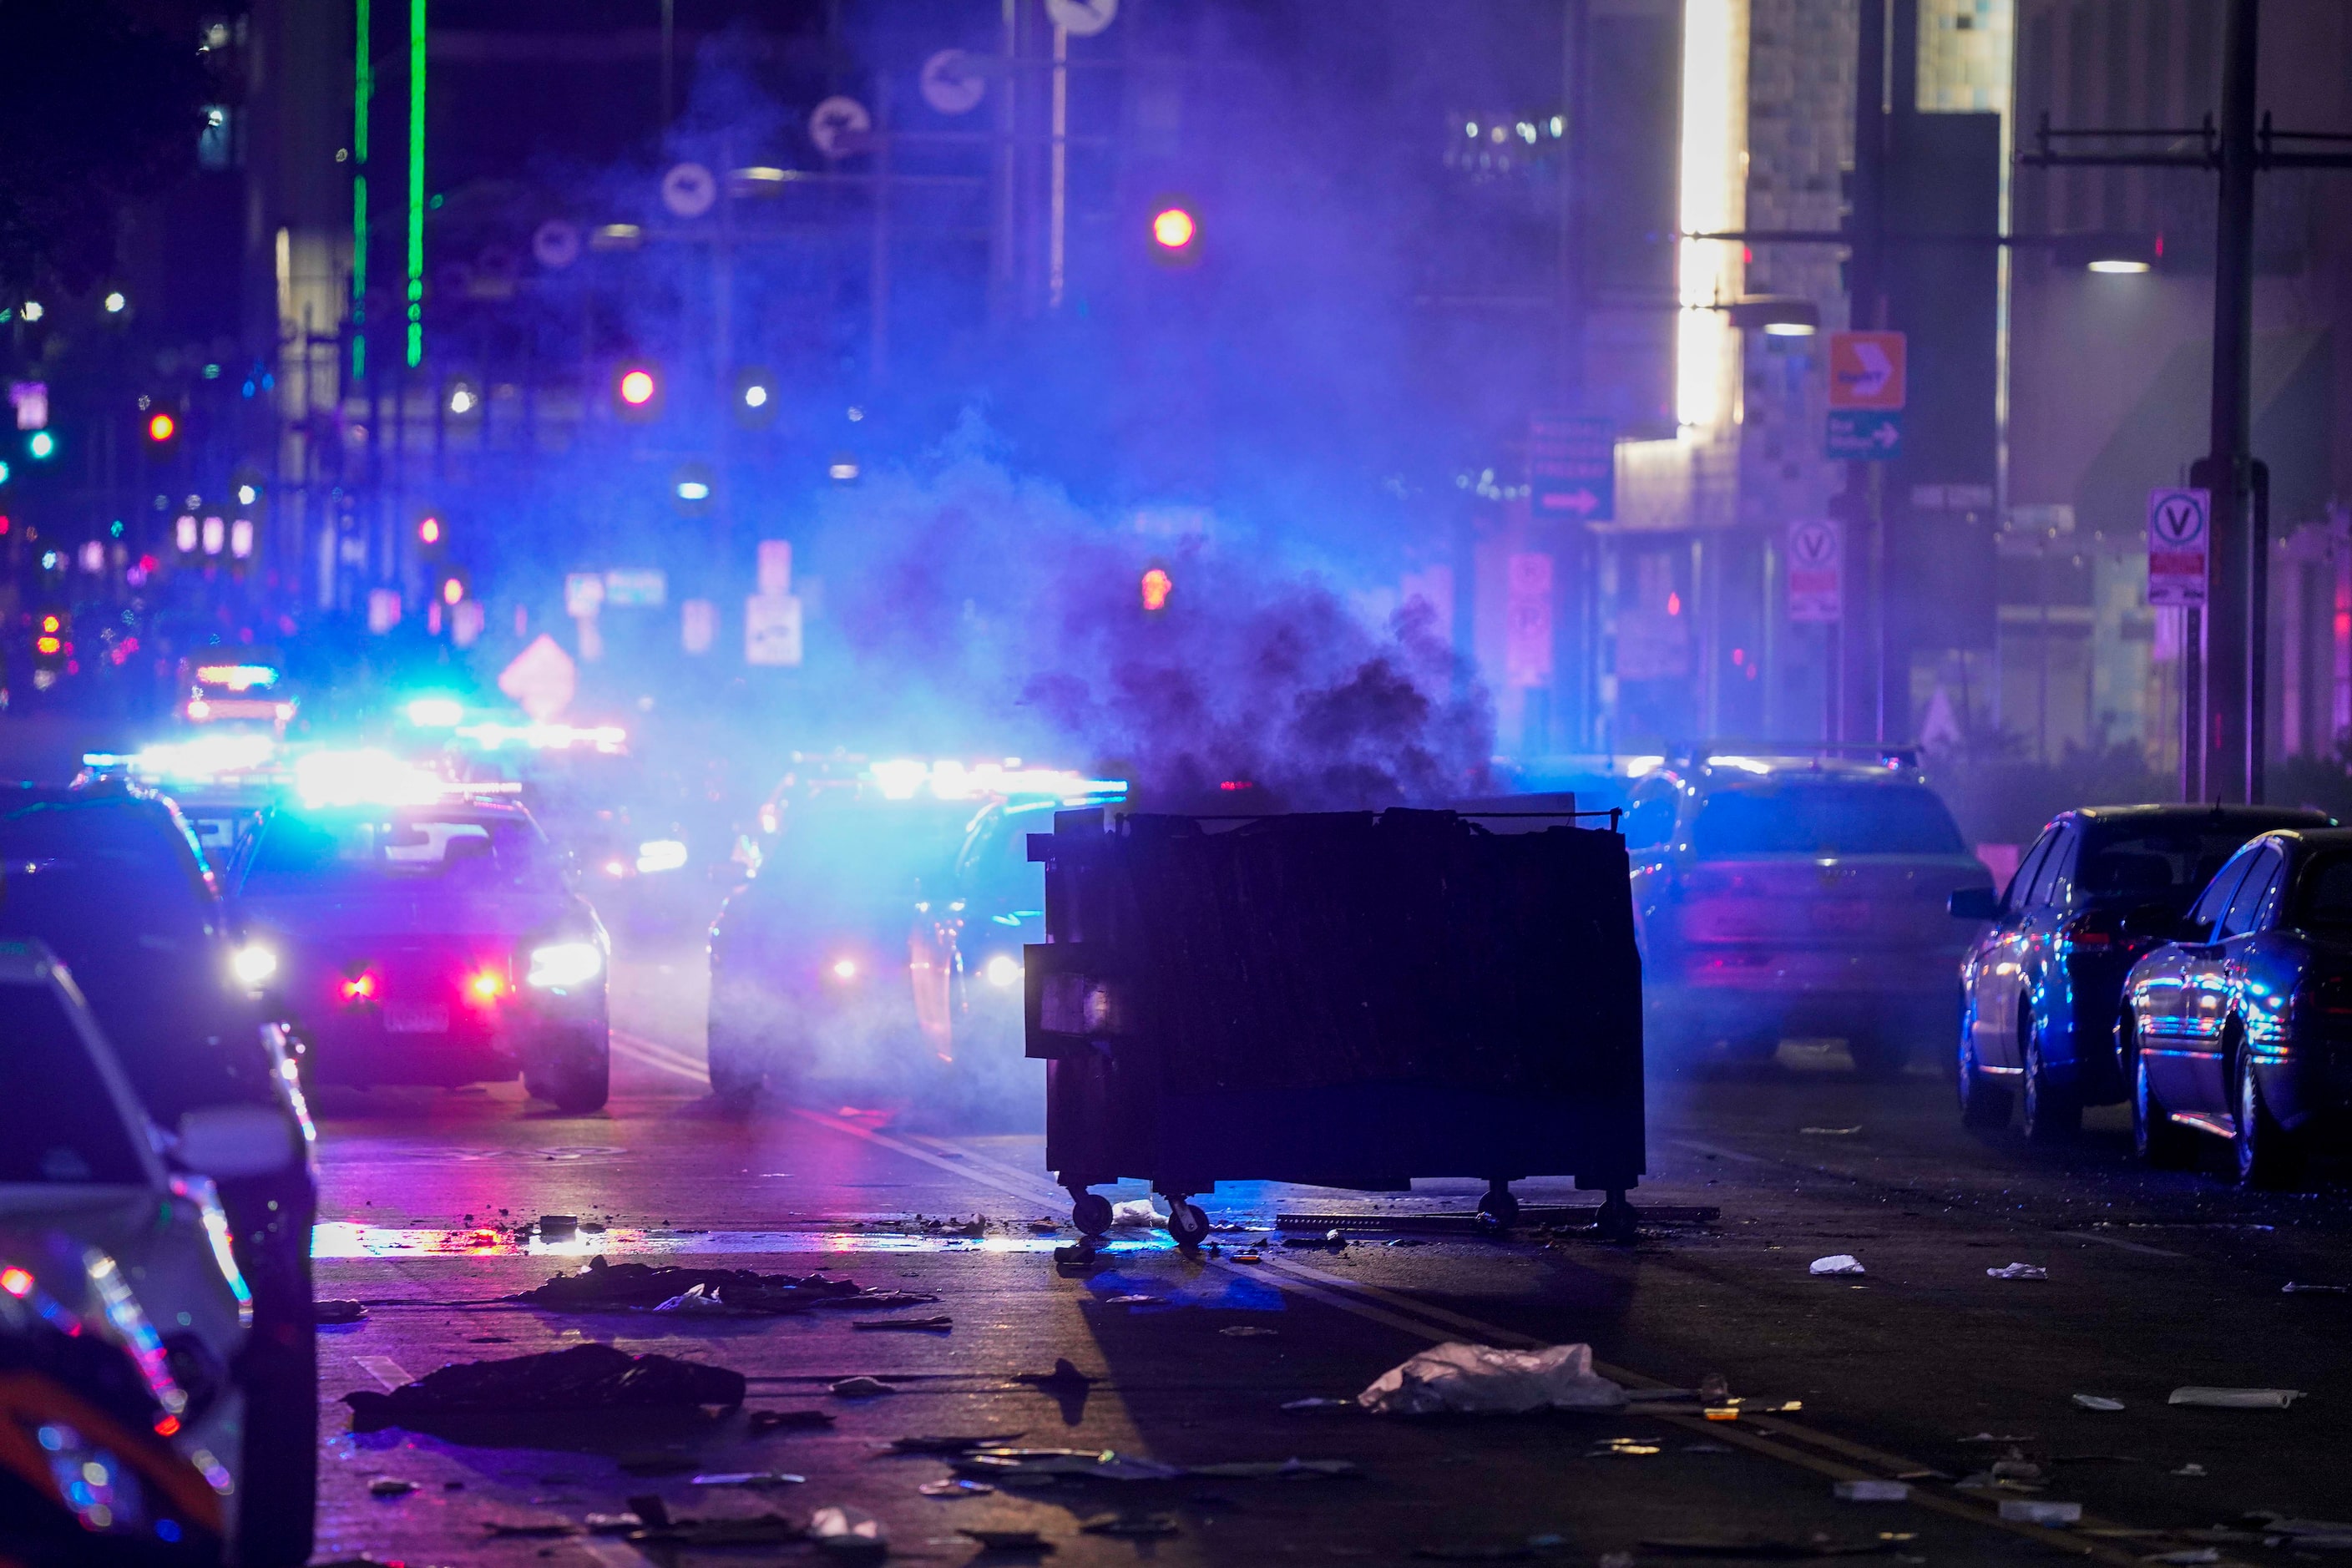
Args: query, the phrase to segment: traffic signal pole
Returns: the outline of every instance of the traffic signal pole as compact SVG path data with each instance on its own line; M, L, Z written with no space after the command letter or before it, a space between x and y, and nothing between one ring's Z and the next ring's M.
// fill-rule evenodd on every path
M2204 480L2212 491L2210 572L2206 632L2206 718L2204 737L2184 736L2184 754L2200 738L2206 743L2200 798L2263 799L2263 715L2257 702L2264 660L2265 542L2257 538L2250 511L2252 249L2256 164L2257 0L2230 0L2225 24L2219 137L2219 176L2210 448Z

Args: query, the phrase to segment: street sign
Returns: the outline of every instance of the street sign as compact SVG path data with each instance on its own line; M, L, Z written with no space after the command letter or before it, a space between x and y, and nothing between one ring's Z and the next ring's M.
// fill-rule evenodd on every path
M1551 683L1554 670L1553 599L1554 557L1542 552L1514 552L1507 557L1505 662L1506 684L1515 688L1542 687Z
M803 601L791 595L748 595L745 602L745 662L750 665L777 667L799 666L803 659Z
M1899 454L1902 444L1903 421L1900 413L1832 410L1828 415L1826 453L1829 458L1883 461Z
M670 168L660 181L659 193L665 207L675 216L684 218L698 217L710 210L717 199L718 190L715 176L707 166L696 162L683 162Z
M1607 521L1613 518L1615 431L1609 419L1539 413L1529 418L1528 468L1532 509L1539 515L1570 517L1587 521Z
M756 573L757 591L763 595L782 595L791 592L793 554L791 542L782 540L762 540L758 542L756 552Z
M605 588L603 574L596 573L572 573L566 575L564 588L565 613L575 618L594 616L604 601Z
M1837 331L1829 334L1829 407L1834 410L1898 411L1906 406L1906 335L1900 331Z
M2211 492L2203 489L2154 489L2149 494L2147 532L2148 554L2148 605L2201 608L2207 602Z
M1075 37L1090 37L1099 34L1111 25L1117 15L1118 0L1045 0L1045 8L1049 17L1056 26Z
M1791 522L1787 534L1785 573L1789 619L1792 622L1830 623L1843 619L1843 528L1838 521L1825 519Z
M604 574L604 604L613 607L660 607L667 601L667 575L660 569L611 569Z
M559 716L572 701L577 690L577 671L573 659L550 637L541 633L501 671L497 682L500 690L518 703L534 721L546 722Z
M552 269L566 268L577 260L582 247L582 232L578 225L561 219L550 219L541 224L534 231L531 243L533 255L541 266Z
M853 98L838 95L823 100L811 111L807 124L810 140L821 154L832 160L867 151L867 139L872 128L872 118L864 105Z
M961 48L940 49L926 58L919 78L920 93L929 107L944 115L961 115L976 107L985 95L987 81L974 59Z

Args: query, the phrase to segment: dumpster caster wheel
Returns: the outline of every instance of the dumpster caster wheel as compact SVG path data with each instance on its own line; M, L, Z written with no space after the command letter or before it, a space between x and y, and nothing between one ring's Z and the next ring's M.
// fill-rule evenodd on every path
M1106 1196L1089 1192L1082 1192L1073 1196L1072 1215L1074 1226L1085 1237L1100 1237L1109 1230L1113 1215L1112 1204Z
M1477 1213L1499 1226L1509 1227L1517 1222L1519 1213L1519 1205L1507 1184L1498 1183L1489 1187L1477 1205Z
M1210 1223L1203 1210L1198 1205L1181 1199L1171 1199L1167 1229L1179 1247L1188 1250L1197 1248L1210 1233Z
M1638 1230L1634 1210L1622 1192L1611 1192L1597 1215L1594 1231L1598 1238L1606 1241L1630 1244L1637 1239Z

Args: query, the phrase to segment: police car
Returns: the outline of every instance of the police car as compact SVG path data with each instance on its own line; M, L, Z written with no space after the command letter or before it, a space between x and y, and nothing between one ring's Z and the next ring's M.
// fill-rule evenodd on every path
M307 755L297 765L294 798L270 811L230 870L231 908L248 942L274 955L268 992L306 1045L305 1073L316 1085L457 1085L521 1077L529 1093L572 1114L601 1109L608 1094L607 932L577 889L568 861L511 796L447 782L378 752Z

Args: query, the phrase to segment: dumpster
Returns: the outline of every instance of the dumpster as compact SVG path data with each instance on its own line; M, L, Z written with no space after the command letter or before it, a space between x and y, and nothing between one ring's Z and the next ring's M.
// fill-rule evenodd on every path
M1565 812L1540 825L1501 814L1408 809L1233 818L1139 814L1112 818L1093 809L1057 812L1053 833L1030 836L1029 858L1045 865L1046 942L1025 948L1026 1055L1047 1063L1047 1164L1073 1199L1073 1219L1090 1237L1108 1227L1111 1205L1091 1185L1143 1177L1170 1202L1170 1230L1186 1247L1206 1235L1207 1218L1190 1199L1222 1180L1271 1180L1370 1191L1407 1191L1414 1176L1470 1176L1488 1183L1479 1211L1507 1226L1517 1215L1513 1180L1548 1174L1604 1192L1603 1230L1631 1230L1625 1196L1644 1167L1641 983L1624 844L1615 826L1582 828Z

